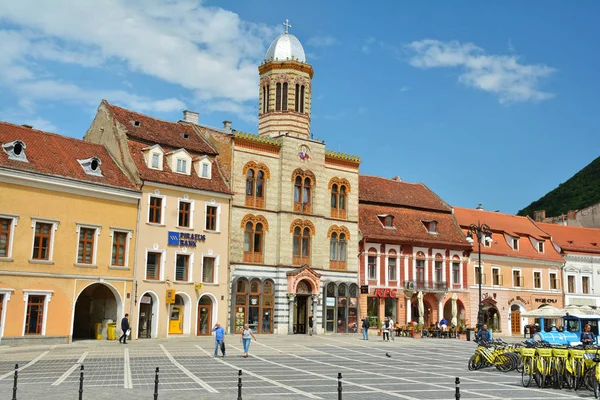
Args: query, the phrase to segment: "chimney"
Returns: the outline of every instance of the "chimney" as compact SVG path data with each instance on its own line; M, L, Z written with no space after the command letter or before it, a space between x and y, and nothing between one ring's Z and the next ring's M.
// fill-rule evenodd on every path
M482 204L479 204L476 208L476 210L483 210L483 208Z
M187 110L186 109L183 113L184 121L195 124L198 124L199 118L199 114L200 113Z
M402 182L402 180L399 176L395 176L391 179L394 181Z
M232 122L230 121L225 120L224 122L223 120L223 130L229 133L231 132L231 126Z
M26 128L33 129L33 126L28 124L23 124L22 126Z
M546 211L544 210L533 211L533 217L534 221L539 222L543 222L543 221L546 217Z

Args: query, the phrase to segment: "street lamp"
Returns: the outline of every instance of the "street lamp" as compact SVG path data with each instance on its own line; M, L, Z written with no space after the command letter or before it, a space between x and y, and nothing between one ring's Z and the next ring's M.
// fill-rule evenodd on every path
M482 241L488 242L492 242L492 235L491 228L486 224L481 224L478 220L478 224L472 224L466 228L468 231L466 240L472 245L474 242L473 236L476 236L478 240L478 276L479 280L478 285L479 297L477 323L477 328L480 330L484 323L483 318L482 289L482 276L481 253L481 245Z

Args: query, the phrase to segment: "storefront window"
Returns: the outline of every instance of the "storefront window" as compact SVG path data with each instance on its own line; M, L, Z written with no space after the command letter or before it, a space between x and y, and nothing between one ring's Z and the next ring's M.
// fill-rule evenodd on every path
M327 332L335 332L335 309L336 303L335 294L336 296L335 289L335 283L328 283L326 291L326 317L325 315L326 328L325 326Z
M357 333L359 328L358 313L358 285L354 284L348 285L343 283L338 285L330 281L325 287L324 325L326 332L351 333Z
M375 297L368 297L367 300L367 314L370 320L370 326L373 327L377 327L379 322L379 299Z
M350 285L350 300L348 312L348 325L350 333L357 333L359 328L358 319L358 285Z
M385 301L385 307L384 305L385 311L385 317L391 317L393 318L395 324L397 322L396 313L397 298L386 298Z
M234 328L236 333L240 332L243 328L244 323L248 323L250 327L254 332L263 333L273 333L273 316L274 300L273 281L268 281L262 282L258 279L254 279L249 283L245 279L241 279L236 282L235 304L233 305L234 311Z

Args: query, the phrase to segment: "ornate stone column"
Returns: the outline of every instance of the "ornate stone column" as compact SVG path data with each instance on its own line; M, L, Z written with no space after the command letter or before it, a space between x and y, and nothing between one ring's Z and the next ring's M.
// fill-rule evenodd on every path
M293 332L294 302L296 297L296 295L292 293L288 293L287 295L289 307L288 324L288 334L291 335L295 332Z
M317 318L319 296L319 295L320 294L315 294L311 295L311 297L312 302L311 306L311 312L313 316L313 324L314 328L313 331L313 335L316 335L318 331Z
M411 297L409 296L410 297L406 297L406 323L410 323L412 319L412 314L411 316L412 310Z

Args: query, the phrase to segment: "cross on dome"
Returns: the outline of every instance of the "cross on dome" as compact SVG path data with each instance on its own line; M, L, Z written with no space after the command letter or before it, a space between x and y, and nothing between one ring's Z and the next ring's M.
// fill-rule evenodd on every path
M289 24L289 21L286 17L285 23L281 24L285 27L285 33L288 34L289 32L289 28L293 27L291 26L293 25Z

